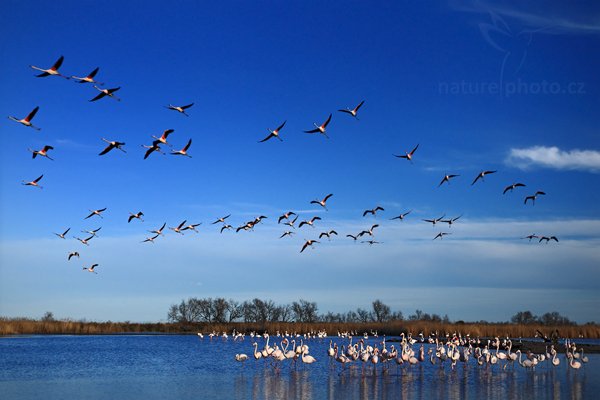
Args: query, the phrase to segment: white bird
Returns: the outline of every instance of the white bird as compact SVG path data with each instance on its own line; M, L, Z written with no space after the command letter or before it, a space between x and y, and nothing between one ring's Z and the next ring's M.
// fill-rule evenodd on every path
M419 145L418 143L412 150L404 155L397 155L393 154L394 156L398 158L402 158L407 159L407 160L412 162L412 158L416 150L418 149Z
M105 84L94 80L95 75L99 72L99 67L97 67L85 77L81 77L71 76L71 79L77 80L79 84L80 83L88 83L97 84L101 86Z
M164 234L162 233L166 225L166 221L162 226L162 227L157 230L152 230L147 232L153 233L155 234L164 236Z
M304 351L303 350L301 357L302 362L306 364L311 364L315 362L316 362L316 360L313 356L307 355L305 354L308 352Z
M309 246L314 246L312 245L316 243L320 243L319 241L315 240L306 240L306 241L302 248L300 252L301 253Z
M79 238L74 236L74 238L75 238L81 242L83 244L87 246L89 246L89 244L88 242L96 236L93 235L89 237L84 239Z
M174 129L166 129L168 130L164 130L162 135L160 136L162 137L157 137L153 135L151 135L155 140L155 142L157 142L161 144L166 144L164 145L172 146L168 143L167 142L167 138L170 134L174 132Z
M87 270L89 272L97 274L98 273L94 271L94 268L98 266L100 264L94 264L87 268L85 267L83 267L83 270Z
M303 131L306 133L310 133L310 134L319 132L328 138L327 134L326 133L326 128L330 121L331 121L332 115L333 114L330 114L326 121L321 125L319 126L315 123L312 124L315 126L315 129L307 131Z
M412 210L409 210L409 211L392 218L389 220L394 220L396 219L403 220L407 215L411 213Z
M116 148L117 149L122 151L122 152L126 153L126 151L121 147L125 145L125 143L124 142L112 141L110 141L104 138L100 138L109 145L105 148L99 154L99 156L103 155Z
M353 109L348 108L346 109L340 109L337 111L341 112L346 113L350 115L358 120L357 115L357 113L360 107L364 104L364 100L363 100Z
M142 211L137 212L139 213L135 213L135 214L130 212L130 216L128 218L128 223L129 223L134 219L138 219L143 222L144 221L141 217L144 215Z
M236 354L235 356L235 360L242 363L243 366L244 362L248 359L248 357L247 355L242 353L243 354Z
M62 239L65 239L65 235L69 232L71 228L69 228L61 234L57 233L53 233L57 236Z
M185 224L187 220L184 220L179 226L175 227L169 227L169 229L173 230L175 232L183 235L184 234L180 231L184 230L182 229Z
M259 142L260 143L264 142L268 140L273 137L275 137L281 141L283 141L279 135L279 131L284 127L287 121L284 121L281 125L274 130L267 130L269 131L269 135Z
M154 235L156 236L151 237L147 237L145 240L141 241L141 243L148 242L154 243L154 240L160 236L159 234Z
M149 155L153 153L155 151L163 155L165 155L166 154L162 151L161 150L159 144L160 142L157 140L155 140L152 145L141 145L148 150L145 152L144 159L147 159Z
M37 183L43 178L43 173L42 175L35 179L35 180L27 182L28 181L22 181L22 185L38 187L38 188L43 189L43 187Z
M41 128L34 126L31 122L31 121L38 111L40 106L36 106L26 117L22 119L18 119L17 117L12 116L8 116L8 118L25 126L30 127L36 130L41 130Z
M33 150L29 148L28 149L32 154L32 158L35 159L38 155L42 157L45 157L51 160L53 160L49 155L48 157L47 151L50 150L54 149L53 147L49 145L45 145L41 150Z
M328 200L334 194L328 194L321 200L319 200L317 199L310 202L312 204L317 204L324 208L326 210L328 210L326 206L327 199Z
M184 115L189 117L189 115L184 111L187 109L193 106L195 104L193 103L190 104L182 106L176 106L169 104L169 106L165 106L165 108L172 110L178 111L180 113L184 114Z
M192 139L189 139L188 143L180 150L176 151L173 151L169 154L174 155L180 155L185 156L191 158L191 156L187 154L187 150L188 150L192 142Z
M64 56L61 55L57 61L53 64L51 68L47 69L44 69L36 66L30 65L30 68L43 72L40 74L35 76L38 77L44 77L52 75L53 76L59 76L64 78L68 80L70 78L59 73L58 70L62 64L64 60Z
M94 85L93 87L99 91L100 93L88 102L93 102L98 100L106 96L110 97L118 101L122 100L113 94L121 88L119 87L108 89L104 89L97 87L99 86Z
M307 221L301 221L298 227L300 228L304 225L308 225L312 227L314 227L314 222L317 220L321 220L321 218L317 216L316 216L311 219Z
M101 214L107 209L105 206L105 208L96 210L90 210L91 213L83 219L87 219L95 215L97 215L102 218L103 218Z

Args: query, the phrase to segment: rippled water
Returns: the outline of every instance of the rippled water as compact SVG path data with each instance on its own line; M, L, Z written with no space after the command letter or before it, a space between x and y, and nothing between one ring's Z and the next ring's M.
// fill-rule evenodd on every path
M448 363L443 367L426 362L412 367L391 365L385 373L380 366L376 370L357 364L345 370L327 357L328 340L309 340L310 354L317 358L317 362L310 365L288 361L277 365L252 358L252 340L247 337L244 341L199 339L195 336L32 336L0 338L0 399L196 399L361 399L438 398L461 399L467 398L556 399L596 399L600 390L600 355L588 354L589 362L577 371L570 369L562 355L560 366L542 365L531 371L518 366L509 369L479 367L473 360L466 366L460 365L452 371ZM234 360L235 353L246 353L251 357L243 366ZM259 350L264 344L262 337L259 341ZM334 337L340 345L347 342Z

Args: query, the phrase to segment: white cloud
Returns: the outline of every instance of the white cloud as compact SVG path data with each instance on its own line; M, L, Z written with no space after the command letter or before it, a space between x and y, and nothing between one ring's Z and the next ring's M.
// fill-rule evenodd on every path
M550 147L542 146L532 146L534 147L519 149L511 149L509 154L505 162L510 165L517 166L518 168L525 169L534 166L539 166L556 169L575 170L582 170L594 172L600 172L600 151L592 150L578 150L564 151L555 146Z
M530 32L545 34L596 34L600 33L597 8L591 7L587 10L582 7L574 7L566 2L563 6L559 4L553 4L557 7L547 7L544 2L496 2L485 0L478 0L470 2L455 1L450 4L456 9L468 12L487 13L508 18L520 24Z

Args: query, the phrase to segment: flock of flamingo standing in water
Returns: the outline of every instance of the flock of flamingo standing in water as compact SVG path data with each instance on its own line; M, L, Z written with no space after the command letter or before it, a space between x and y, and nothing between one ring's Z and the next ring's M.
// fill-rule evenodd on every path
M90 84L99 92L88 102L94 102L106 97L121 101L114 93L121 88L101 89L104 83L96 81L95 77L99 70L99 66L84 77L62 75L59 70L64 60L63 55L48 69L30 65L31 68L41 72L36 77L56 76L82 84ZM160 146L172 146L168 141L168 137L173 133L174 129L166 129L160 137L152 135L153 140L150 145L141 144L146 150L142 159L146 159L155 152L165 155ZM235 227L226 222L229 215L219 218L211 224L221 223L220 234L227 230L250 231L267 216L262 215ZM371 224L371 226L355 234L349 233L345 236L354 241L366 237L361 242L369 245L380 244L375 238L375 230L380 224ZM295 212L289 211L278 217L278 224L282 223L295 230L287 230L278 238L291 237L296 234L296 223L298 216ZM99 152L100 157L116 149L126 154L125 142L100 138L107 145ZM338 233L331 229L320 233L316 239L305 239L299 253L312 247L325 237L329 240ZM8 118L27 127L37 130L42 129L32 124L32 120L40 109L37 105L25 118L10 116ZM320 134L328 138L327 128L334 115L330 113L326 120L320 124L314 123L314 129L303 131L309 134ZM445 214L440 217L421 220L434 225L447 223L450 228L462 215L446 218ZM168 228L176 233L183 235L186 230L198 232L197 227L203 223L188 224L186 219L180 225ZM49 144L38 150L28 149L33 159L37 157L55 160L47 153L55 148ZM274 130L268 129L269 134L257 142L262 143L274 138L284 141L279 134L288 121L284 121ZM147 231L153 235L144 238L141 243L153 243L163 234L166 222L160 228ZM101 228L81 231L90 235L86 238L73 237L87 247ZM339 109L338 111L358 120L358 112L364 103L364 99L354 108ZM540 242L560 241L555 235L539 236L534 233L520 239L536 239ZM193 157L187 153L193 141L190 137L181 150L173 150L169 153L176 156ZM194 103L178 106L170 104L164 107L189 117L187 111ZM327 211L327 203L334 194L330 193L320 199L309 201ZM485 176L497 173L497 170L482 170L475 177L470 186L484 180ZM526 196L523 203L535 205L536 199L540 196L546 195L545 191L537 190L534 194ZM392 156L412 162L419 145L418 143L412 150L403 154ZM304 226L315 227L315 222L323 219L318 216L298 222L298 229ZM450 185L451 181L460 176L460 174L445 174L437 186L440 187L444 184ZM378 205L371 209L367 209L362 213L363 217L371 216L375 217L378 212L386 210ZM41 188L40 182L45 175L41 175L30 181L22 181L23 185ZM520 182L514 182L504 188L502 195L527 185ZM108 209L104 208L91 211L84 219L94 216L102 217L102 213ZM389 219L403 221L413 210L408 210ZM135 219L142 221L143 211L129 214L128 223ZM434 236L432 240L441 239L453 233L441 231ZM88 267L83 267L87 272L97 273L94 269L99 264L95 263ZM80 256L78 251L70 251L66 259ZM62 233L54 233L60 238L65 239L70 227Z
M502 340L498 337L484 340L458 334L442 336L431 334L426 339L421 332L417 338L403 334L388 347L385 336L380 342L377 332L371 332L371 341L367 332L358 337L356 332L338 332L337 337L341 342L336 343L323 331L301 335L277 332L275 338L280 342L270 345L271 336L267 333L261 335L251 332L253 351L250 356L244 353L235 354L234 360L243 364L251 358L278 371L288 361L297 368L297 363L310 364L317 362L317 358L309 354L309 341L316 339L321 341L329 339L329 346L322 356L327 358L331 365L334 361L343 366L342 372L360 365L362 374L369 370L373 374L377 374L377 367L386 374L391 366L410 368L416 365L425 364L437 365L442 368L447 365L453 370L460 364L465 368L472 366L502 370L515 367L515 363L528 370L544 367L557 367L562 363L554 344L546 343L545 352L536 354L528 350L524 355L520 349L513 351L513 340L507 337ZM564 359L569 369L578 370L589 361L582 347L578 347L571 339L564 339ZM220 334L213 332L208 335L211 340L219 338L226 340L231 336L224 332ZM244 340L246 335L233 331L231 335L234 340ZM265 342L260 350L258 341L262 337ZM198 333L199 338L204 339L205 335ZM359 340L354 341L355 335Z

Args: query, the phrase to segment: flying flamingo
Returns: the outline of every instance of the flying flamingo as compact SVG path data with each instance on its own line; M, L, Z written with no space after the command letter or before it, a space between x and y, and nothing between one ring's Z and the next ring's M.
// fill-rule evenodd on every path
M58 60L54 63L52 67L48 69L44 69L36 66L30 65L30 68L43 72L40 74L35 76L38 77L44 77L52 75L55 76L60 76L68 80L70 78L59 73L58 70L62 64L65 58L61 55Z
M295 229L294 225L298 218L298 215L296 215L296 217L292 220L286 220L288 221L284 222L284 226L285 225L291 226L290 227Z
M35 179L35 180L27 182L28 181L22 181L22 184L25 185L37 187L41 189L43 189L44 188L37 183L43 178L43 173L42 175Z
M535 201L538 196L541 195L546 195L546 193L542 191L535 191L537 192L533 195L525 197L524 204L528 204L527 203L528 200L532 200L532 204L535 205Z
M438 185L439 188L444 182L448 182L449 183L452 178L460 176L461 175L455 174L453 174L449 175L447 173Z
M90 100L89 101L89 102L93 102L98 100L106 96L110 97L118 101L122 100L113 94L121 88L119 87L108 89L102 89L95 85L92 86L99 91L101 92L97 95L97 96Z
M94 78L98 72L99 71L99 67L97 67L85 77L81 77L71 76L71 79L77 80L79 84L84 83L88 83L97 84L101 86L105 84L94 80Z
M559 241L556 236L546 237L547 236L542 236L539 240L538 244L539 243L540 243L544 240L547 242L545 243L549 243L550 240L555 240L553 241L559 242Z
M412 158L416 150L418 149L419 145L418 143L409 153L405 153L405 155L397 155L393 154L395 157L407 159L407 160L412 162Z
M147 149L148 149L145 154L143 159L147 159L149 155L155 151L156 151L164 155L165 153L161 151L159 144L160 142L157 140L155 140L151 146L145 145L143 145L141 146Z
M178 111L180 113L184 114L184 115L189 117L189 115L184 111L187 109L193 106L195 104L193 103L190 104L182 106L176 106L169 104L169 106L165 106L165 108L172 110Z
M154 240L159 237L159 234L154 235L156 236L146 238L145 240L141 241L141 243L148 242L154 243Z
M65 235L69 232L71 228L69 228L61 234L57 233L53 233L57 236L62 239L65 239Z
M309 246L314 246L312 245L316 243L320 243L319 241L315 240L306 240L306 241L302 248L300 252L301 253Z
M100 138L105 142L109 144L108 145L103 151L99 153L99 156L103 155L107 153L113 149L116 148L120 150L125 153L127 152L121 147L125 145L125 143L124 142L112 141L110 141L104 138Z
M83 219L87 219L95 215L97 215L102 218L103 218L101 214L103 212L108 208L104 208L102 209L94 210L90 210L91 213Z
M142 221L143 223L143 219L141 217L144 215L142 211L137 212L139 213L133 214L135 213L130 213L130 215L128 218L128 223L129 223L134 219L138 219Z
M75 256L79 258L80 256L78 252L76 251L72 251L74 252L70 252L68 256L68 260L69 260L73 257Z
M441 216L442 217L431 219L423 219L423 221L432 223L434 225L438 222L442 221L442 220L445 216L445 214Z
M164 144L170 146L172 146L168 143L167 142L167 138L170 134L174 132L174 129L168 129L164 131L160 138L153 135L152 134L152 138L156 139L154 143L159 142L157 143Z
M520 183L514 183L508 186L503 190L503 194L504 194L508 191L512 192L516 187L524 187L527 185Z
M326 210L328 210L326 206L327 199L328 200L334 194L329 194L326 196L321 200L319 200L317 199L310 202L312 204L317 204L321 206Z
M485 171L481 171L472 182L471 186L474 185L480 178L483 182L485 175L495 173L498 171L494 170L487 170Z
M347 234L346 237L349 237L355 241L359 238L357 237L361 235L356 236L349 234Z
M83 267L83 270L87 270L89 272L97 274L98 273L94 271L94 268L98 266L100 264L94 264L89 267L90 268Z
M103 228L101 227L91 231L87 230L83 230L80 232L84 233L87 233L95 237L98 237L97 232Z
M316 220L321 220L321 218L317 216L316 216L311 219L312 220L305 221L301 221L298 227L300 228L304 225L308 225L314 228L314 225L313 225Z
M374 224L369 230L364 230L358 234L358 237L360 237L366 234L367 234L372 237L374 236L373 231L376 227L380 227L379 226L378 224Z
M370 245L377 244L379 244L383 242L379 242L374 240L368 240L366 241L361 241L361 243L366 243Z
M540 237L534 234L536 233L532 234L522 238L520 239L529 239L530 243L532 239L536 238L536 239Z
M174 227L169 227L169 229L173 230L175 232L183 235L184 234L180 231L184 230L181 228L185 225L186 221L185 219L178 227L172 228Z
M201 225L203 223L200 223L196 224L192 224L188 225L181 229L182 231L187 230L191 230L197 233L198 233L198 229L197 231L196 227Z
M166 221L162 226L162 227L157 230L148 231L148 232L153 233L164 236L164 234L162 233L166 225Z
M94 238L95 235L93 235L85 239L82 239L74 236L74 238L81 242L83 244L87 246L89 246L89 241Z
M380 206L378 206L373 209L367 210L366 209L363 213L363 217L364 217L368 214L373 214L371 215L375 216L377 211L379 210L384 211L384 208Z
M284 141L280 138L279 133L279 131L284 127L287 121L284 121L281 125L274 130L267 130L270 132L269 135L259 142L260 143L264 142L268 140L273 137L275 137L281 141Z
M409 211L392 218L389 220L396 220L394 219L404 220L404 219L407 215L411 213L412 210L409 210Z
M440 238L441 241L445 235L449 235L452 233L445 232L441 232L439 233L435 236L433 240L437 240L435 239Z
M31 122L31 121L38 111L40 106L36 106L25 118L21 119L19 119L13 116L8 116L8 118L16 122L21 123L21 124L39 131L41 128L34 126Z
M47 151L50 150L54 149L53 147L49 145L45 145L41 150L33 150L29 148L28 151L30 151L32 154L32 158L35 159L38 155L42 157L45 157L51 160L53 160L49 155L48 157Z
M284 219L288 220L291 215L296 215L296 213L289 211L280 216L278 220L278 224L281 223L282 220Z
M169 154L174 155L180 155L185 156L191 158L191 156L187 154L187 150L188 150L192 142L192 139L189 139L188 143L186 144L184 148L178 151L173 151Z
M325 137L329 138L326 133L326 128L330 121L332 117L332 114L330 114L326 121L321 125L319 126L314 123L312 124L317 128L309 131L303 131L306 133L310 133L310 134L319 132L320 133L324 135Z
M442 219L439 220L439 222L448 223L449 227L451 227L453 223L457 220L462 217L462 214L457 217L444 220Z
M292 231L286 231L279 237L280 239L286 236L290 236L290 237L294 234L296 233Z
M220 233L224 233L222 232L227 229L232 229L233 227L233 226L228 224L224 224L221 228Z
M219 218L215 221L210 224L224 223L225 225L225 220L231 216L231 214L227 215L223 217Z
M338 235L336 231L335 230L331 230L328 232L323 232L319 235L319 239L320 239L324 236L326 236L329 240L331 235Z
M360 107L364 104L364 100L363 100L353 109L348 109L350 108L344 109L340 109L337 111L341 112L346 113L358 120L357 115L357 113Z

